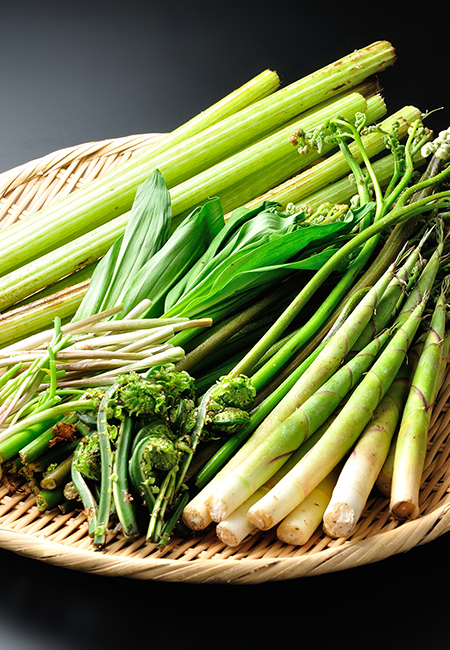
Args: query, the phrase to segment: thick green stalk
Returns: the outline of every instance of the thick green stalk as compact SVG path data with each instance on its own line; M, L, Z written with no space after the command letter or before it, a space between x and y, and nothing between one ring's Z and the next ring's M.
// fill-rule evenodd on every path
M200 151L204 143L202 132L207 131L206 140L212 140L217 130L217 124L224 120L233 122L233 116L254 103L271 94L279 85L278 75L271 71L265 71L219 101L145 150L138 153L128 161L70 194L62 200L48 206L24 220L14 224L1 233L2 250L10 252L4 256L0 264L1 275L43 254L49 250L80 235L88 229L92 229L129 210L134 199L136 189L164 159L174 158L174 167L181 179L202 167ZM224 145L218 143L214 153L219 157L223 155ZM198 159L189 163L194 151ZM242 133L241 137L243 141L250 135ZM205 159L205 167L212 163ZM58 231L53 227L58 222ZM230 148L234 144L230 138Z
M222 158L254 141L303 112L338 93L357 85L363 80L382 71L395 61L395 53L390 43L377 42L325 67L279 91L255 102L252 94L251 104L236 113L237 106L233 104L233 114L205 129L200 116L195 122L194 136L189 128L183 128L181 134L170 135L152 147L150 151L140 155L120 169L108 173L54 205L44 209L29 219L5 230L0 240L4 254L0 263L0 275L5 273L53 248L55 243L54 223L58 223L58 241L68 241L84 230L88 221L93 228L119 214L125 213L130 208L137 186L143 182L155 168L160 169L170 187L209 167ZM273 89L273 74L268 88ZM264 83L263 96L267 94L267 87ZM232 103L225 102L227 112Z
M372 417L375 410L397 374L404 360L405 356L419 326L426 303L425 298L404 324L396 332L364 378L351 394L346 404L317 443L304 458L279 481L275 487L250 509L248 516L251 523L260 529L268 529L275 525L291 512L332 470L350 450Z
M294 202L299 210L304 203L316 207L327 201L336 202L346 202L357 193L356 185L349 178L349 166L344 154L340 151L328 156L322 161L292 177L280 185L270 190L257 199L278 201L283 205ZM416 107L407 105L380 122L380 127L387 132L397 121L399 138L404 138L413 122L421 117L421 112ZM378 132L373 132L360 138L369 158L374 157L385 149L385 140L383 134ZM383 175L378 181L389 180L392 174L393 156L373 163L373 169L377 174L382 171ZM356 161L362 162L361 156L355 143L351 143L348 148ZM248 202L249 207L253 206L256 200ZM369 107L371 100L367 99ZM380 120L381 116L374 120Z
M250 168L254 174L259 171L261 179L264 168L272 167L279 169L289 161L291 166L286 173L290 175L295 171L306 166L318 157L317 153L300 157L289 142L288 137L293 127L289 126L283 128L272 135L196 175L170 190L172 216L187 213L209 197L220 195L221 190L239 181L248 174ZM128 212L74 239L7 274L0 278L0 310L6 309L84 266L92 264L105 254L125 230L128 220ZM369 121L379 119L385 111L385 104L379 96L373 97L366 101L363 96L357 93L352 93L316 109L302 119L302 124L306 130L325 121L337 113L351 119L356 112L367 112ZM263 180L266 190L270 185L270 181ZM234 207L239 207L234 196ZM246 200L255 196L247 195Z
M325 203L340 204L340 203L349 204L356 193L356 187L351 177L348 175L335 181L329 185L324 186L313 192L300 197L298 201L295 205L295 210L300 210L306 206L310 210L316 209L321 205ZM375 173L381 186L384 187L388 184L394 171L394 158L393 154L387 154L381 158L373 161L372 166ZM420 156L416 156L416 166L418 167L425 164L425 160Z
M56 316L60 317L63 322L72 317L80 304L87 290L89 280L85 280L53 294L36 300L5 312L0 315L0 346L9 345L52 325Z
M76 438L71 441L66 441L66 443L62 445L57 445L27 464L28 469L33 472L46 472L50 466L61 463L66 457L74 452L79 443L79 438ZM85 435L85 430L80 434ZM76 428L79 429L79 424Z
M301 115L296 124L289 124L262 139L219 162L171 189L172 209L174 216L185 214L195 205L202 202L212 195L220 195L221 191L225 189L250 173L256 173L265 169L269 165L278 165L279 161L285 161L290 158L297 169L303 169L315 162L321 155L317 152L311 152L304 156L300 156L288 139L295 129L300 127L306 130L317 127L339 113L352 119L357 112L367 112L367 102L363 95L356 93L350 93L337 98L335 102L327 103L323 106L319 106L308 115ZM377 96L378 101L376 105L378 115L382 114L380 108L385 110L384 102ZM331 151L333 146L329 145L324 149L324 153ZM250 195L247 200L254 198Z
M127 222L127 216L123 215L65 244L58 249L50 251L36 259L5 275L0 278L0 310L3 311L46 286L54 283L69 273L75 272L80 266L89 264L106 254L109 249L122 234Z

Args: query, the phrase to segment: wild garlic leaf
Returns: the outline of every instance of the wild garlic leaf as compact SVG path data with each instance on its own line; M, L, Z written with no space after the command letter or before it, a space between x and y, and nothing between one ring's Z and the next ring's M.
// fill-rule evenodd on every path
M298 216L288 216L275 211L279 204L272 202L264 202L259 206L252 209L242 207L235 210L201 257L184 275L168 293L165 304L165 311L169 310L180 298L211 273L222 261L227 260L248 245L262 240L270 232L286 232L293 229L298 221Z
M364 213L362 212L347 216L345 221L316 225L304 224L286 220L286 229L280 226L283 222L283 215L278 214L278 228L268 228L259 232L257 237L250 239L222 257L218 254L216 258L211 259L208 265L208 273L199 273L198 282L192 283L166 311L164 315L177 315L191 318L204 315L226 301L235 301L240 294L251 292L258 288L264 289L270 283L296 270L316 270L327 260L350 233Z
M73 320L78 320L121 303L130 282L145 264L161 247L167 241L172 219L170 195L160 170L155 170L147 180L138 187L124 234L120 237L98 264L92 276L88 290Z
M203 205L196 208L189 214L173 232L161 249L151 257L143 267L132 278L123 300L125 315L146 297L154 304L146 316L156 317L162 315L164 302L167 293L177 280L192 266L208 247L216 235L224 225L224 220L220 199L214 198L209 200Z

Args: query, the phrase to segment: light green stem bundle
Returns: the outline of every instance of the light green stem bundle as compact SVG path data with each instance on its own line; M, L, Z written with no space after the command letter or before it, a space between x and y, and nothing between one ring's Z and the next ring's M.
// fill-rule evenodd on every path
M342 203L349 203L351 198L357 193L357 189L354 178L349 176L348 161L341 150L330 155L323 160L318 162L312 167L301 171L292 177L262 195L261 199L278 201L282 204L294 203L299 211L305 205L311 208L316 208L325 202ZM379 124L382 130L388 132L394 124L398 126L398 138L403 139L414 122L420 118L421 114L418 108L407 105L382 120L381 116L372 120L368 114L369 122L381 120ZM373 132L361 137L361 141L369 158L373 158L385 150L385 141L381 132ZM394 157L390 155L373 162L373 169L380 183L384 184L392 178L394 163ZM349 147L350 152L358 162L362 162L357 145L353 142ZM249 206L254 205L255 201L249 201Z
M364 378L351 394L344 407L321 438L299 463L266 495L249 510L249 521L258 528L265 530L277 524L286 516L323 480L351 449L373 416L374 412L399 370L419 326L426 303L425 298L407 320L396 332Z
M239 90L164 138L146 151L132 158L130 162L109 172L58 202L43 209L31 217L6 229L0 238L3 254L0 264L0 274L4 274L53 248L57 236L59 242L69 241L85 231L87 224L92 229L120 214L125 214L130 208L137 188L157 167L163 173L170 187L211 166L219 160L242 148L314 106L380 72L395 61L394 48L387 42L377 42L301 79L276 93L271 92L280 84L277 75L269 71L243 91ZM54 226L58 222L57 234Z
M289 394L260 426L243 448L252 450L233 472L226 474L206 503L212 520L218 522L226 517L260 487L286 462L289 457L314 431L318 429L337 407L348 392L354 388L364 372L368 370L390 335L389 329L372 342L360 353L341 366L352 344L373 313L379 296L389 283L393 272L392 268L364 298L347 320L330 340L321 353L302 376Z

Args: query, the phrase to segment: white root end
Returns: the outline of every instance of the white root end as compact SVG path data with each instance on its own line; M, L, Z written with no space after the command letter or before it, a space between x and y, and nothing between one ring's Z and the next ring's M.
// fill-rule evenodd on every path
M264 486L258 490L228 517L216 525L216 534L220 540L229 546L233 547L239 545L246 537L255 532L255 528L248 520L248 509L261 498L268 490Z
M353 530L359 518L358 513L346 503L340 502L335 502L328 507L323 518L323 524L324 532L331 537L337 538L349 535Z
M301 489L291 482L284 483L282 478L271 490L249 509L248 516L249 522L254 526L262 530L267 530L279 523L296 507L302 502L306 496Z
M227 501L222 495L218 494L214 494L206 500L206 506L210 517L213 522L219 523L225 519L230 515L232 511L227 505Z
M329 476L316 488L280 523L277 529L277 538L282 542L293 545L304 545L311 537L322 522L324 514L330 500L333 487L337 479L333 474Z
M404 521L408 520L412 520L418 517L419 513L419 508L418 503L413 500L408 500L404 499L406 500L401 500L391 503L390 508L390 514L398 520Z
M198 531L206 529L212 521L205 506L200 503L191 502L186 505L182 514L182 521L192 530Z
M216 525L216 535L222 542L231 547L236 547L249 535L255 531L255 528L249 524L245 511L241 517L235 518L233 513L230 517Z
M213 490L208 498L206 499L205 504L211 518L214 522L219 523L228 517L248 499L252 496L253 492L250 485L247 481L243 480L241 476L230 473L223 478L217 488Z

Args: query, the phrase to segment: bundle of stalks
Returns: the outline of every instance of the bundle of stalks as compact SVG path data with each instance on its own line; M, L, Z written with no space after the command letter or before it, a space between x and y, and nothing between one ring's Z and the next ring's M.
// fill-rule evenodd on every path
M291 544L305 543L322 520L329 535L346 535L353 531L393 448L392 516L418 516L418 494L431 408L447 365L447 282L442 280L447 241L443 224L448 212L448 160L416 107L407 106L390 116L376 76L395 61L393 46L381 40L279 90L277 75L268 71L105 176L1 232L4 255L0 264L0 462L26 476L40 509L84 507L94 548L104 548L115 522L128 540L135 539L145 527L147 540L165 546L174 531L202 530L213 524L224 543L235 546L255 532L275 528L279 539ZM415 454L412 496L396 496L403 487ZM411 450L411 419L419 423L421 444ZM440 369L432 386L423 379L431 362ZM359 461L374 459L362 486ZM426 411L417 419L417 393L426 400ZM200 450L208 460L198 471L194 458ZM417 353L416 372L404 360ZM425 317L432 315L431 329L424 333Z

